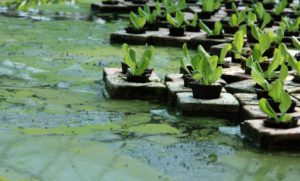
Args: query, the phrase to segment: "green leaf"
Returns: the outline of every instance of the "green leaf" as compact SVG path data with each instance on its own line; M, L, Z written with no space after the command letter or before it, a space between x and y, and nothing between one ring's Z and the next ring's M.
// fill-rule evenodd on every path
M291 121L293 117L289 115L283 114L285 115L282 115L279 117L279 121L282 122L287 122Z
M242 53L242 49L244 45L244 40L243 36L244 38L244 33L240 30L234 34L233 46L235 51L239 52L237 53Z
M261 54L262 54L271 47L271 42L267 33L264 33L260 35L259 38L259 43Z
M235 27L239 25L238 20L237 14L232 14L230 18L229 23L231 27Z
M145 26L146 20L144 17L138 17L135 13L131 12L130 15L130 20L131 24L135 27L133 28L139 29L143 28L144 24Z
M269 83L265 79L262 71L260 67L258 62L254 62L252 66L251 75L251 77L255 83L256 82L259 85L266 91L270 90L269 89Z
M266 70L265 74L267 78L271 78L274 74L274 72L278 67L283 58L281 55L281 54L278 49L275 49L274 54L274 55L273 59L268 67L267 72Z
M283 0L279 1L279 2L275 8L274 13L277 15L281 15L281 14L287 5L288 4L287 0Z
M261 26L262 29L266 27L266 25L270 23L272 19L271 15L269 13L265 13L263 17L263 22Z
M276 114L276 113L272 108L268 102L265 98L263 98L259 100L259 106L262 112L263 112L269 116L270 117L276 120L280 120L279 119Z
M258 41L260 36L262 33L262 32L256 25L252 25L251 28L251 35Z
M229 51L230 51L232 47L231 46L228 42L221 50L219 61L220 64L224 64L224 59L226 56L228 52Z
M281 91L283 91L281 95L280 105L279 106L280 112L284 114L285 113L286 113L291 106L292 102L289 94L284 90Z
M204 31L209 35L213 34L212 33L212 32L209 27L208 28L202 20L200 20L199 23L200 28Z
M222 68L223 67L219 66L209 75L209 78L208 85L210 85L214 83L220 78L221 78L222 74Z
M222 23L220 21L216 21L218 22L215 22L214 26L213 35L220 35L222 32Z
M284 92L283 88L283 84L281 80L278 79L270 85L269 93L268 93L271 98L272 96L272 98L274 101L279 103L281 100L281 95L283 90Z
M285 64L285 63L281 65L281 68L279 78L282 82L283 81L287 78L288 74L288 69L286 65Z
M292 41L294 46L299 50L300 50L300 41L294 36L292 36Z

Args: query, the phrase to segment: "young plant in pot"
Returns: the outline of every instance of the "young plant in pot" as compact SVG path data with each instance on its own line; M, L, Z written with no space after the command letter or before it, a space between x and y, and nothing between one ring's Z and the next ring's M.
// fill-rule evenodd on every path
M144 5L144 8L139 7L138 10L140 16L145 18L146 20L145 28L150 31L155 31L159 30L159 25L157 19L157 10L155 10L152 12L151 12L149 7L148 5Z
M166 17L168 22L170 23L169 34L171 36L182 36L186 35L184 33L185 31L184 26L185 28L184 19L184 14L179 10L177 10L176 13L175 18L174 18L168 13Z
M185 20L186 27L186 31L191 32L199 32L200 30L199 24L198 17L197 13L195 13L193 18L192 21L190 21L186 19Z
M198 66L195 67L195 69L192 74L192 77L195 81L191 83L192 87L193 95L194 98L199 99L215 99L219 98L221 93L222 88L222 84L216 83L218 79L222 76L222 68L221 66L217 66L218 64L218 56L214 55L215 56L209 56L206 52L201 45L199 45L198 50L199 54L199 58L197 62Z
M136 53L133 49L129 48L127 44L123 44L124 58L124 63L128 66L127 75L127 80L128 82L132 82L143 83L148 82L152 72L152 69L148 69L149 64L151 59L153 55L154 49L152 46L144 51L144 52L140 60L138 61L136 57Z
M215 12L215 8L218 6L217 1L211 0L202 0L202 8L200 13L199 11L199 17L202 19L210 19L211 17Z
M142 34L146 32L146 30L144 26L146 22L146 19L143 17L139 16L132 12L130 14L130 25L126 28L125 29L127 33L134 34Z
M280 26L283 30L284 28L284 35L288 37L294 36L298 36L299 35L300 23L300 17L299 17L294 21L287 17L284 17L281 19ZM291 43L290 41L289 43Z
M287 0L283 0L279 1L279 2L273 10L272 12L272 16L274 20L275 21L280 21L281 19L282 14L284 10L287 6L288 4Z
M244 42L244 38L245 34L244 30L240 30L234 34L233 42L231 44L232 48L231 53L231 61L234 63L240 63L243 61L241 60L246 60L250 57L252 52L250 48L248 48L244 47L245 43Z
M169 14L173 16L175 16L175 14L177 10L181 10L181 11L185 9L186 5L186 1L184 0L180 0L177 2L174 0L162 0L163 5L165 10L164 9L164 13L163 17L159 17L162 19L160 20L166 20L166 15Z
M290 97L287 93L282 96L279 106L279 113L276 113L272 107L267 99L263 98L259 100L259 106L262 112L264 112L267 116L268 114L268 118L264 120L264 126L267 127L277 129L285 129L294 128L298 127L298 119L297 117L293 117L287 114L287 113L290 108L292 104L292 102Z
M207 26L205 24L201 19L199 22L199 24L200 28L204 31L206 32L206 36L207 38L218 39L223 39L224 37L222 30L222 26L221 22L217 21L214 25L214 29L212 30Z
M253 4L253 10L257 16L258 20L258 24L259 24L261 29L264 29L266 27L271 27L273 24L271 15L265 10L263 5L260 1L259 3Z
M225 61L225 57L226 57L228 53L232 48L231 44L228 43L223 46L225 47L222 47L219 58L218 59L218 66L220 66L224 68L229 68L230 66L229 62L227 62Z
M255 14L250 11L247 12L246 25L246 29L247 39L248 43L255 43L259 42L252 36L252 31L253 27L257 21L257 17L256 14Z
M277 56L281 56L271 63L266 71L263 71L259 63L258 62L254 62L252 66L251 75L251 76L253 80L256 84L256 88L257 97L258 99L263 98L267 98L269 97L268 94L270 90L270 84L276 80L284 81L288 75L288 70L286 65L285 64L281 64L281 67L279 75L277 74L276 74L275 70L280 66L280 62L283 57L280 55Z
M224 32L227 33L232 34L236 33L239 29L241 24L245 23L245 21L247 17L247 15L245 11L240 11L242 12L235 13L231 15L227 26L227 24L224 24Z

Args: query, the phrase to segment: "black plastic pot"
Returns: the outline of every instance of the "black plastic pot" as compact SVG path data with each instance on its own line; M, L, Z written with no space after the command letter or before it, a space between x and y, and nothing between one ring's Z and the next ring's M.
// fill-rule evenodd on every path
M137 29L134 28L130 26L126 28L125 27L126 33L133 34L142 34L146 32L146 29L145 28Z
M213 39L224 39L224 35L222 34L218 35L207 35L206 38Z
M257 99L259 100L263 98L270 99L272 98L268 95L268 91L266 91L261 88L257 88L256 90ZM260 86L258 85L256 85L256 87Z
M274 56L274 52L276 47L275 46L271 46L269 49L264 52L263 56L267 56L268 58L272 58Z
M298 117L293 117L291 121L287 122L279 122L275 120L272 118L268 118L264 120L264 126L269 128L282 129L287 129L294 128L298 127Z
M169 30L169 35L172 36L184 36L185 35L184 31L185 33L184 28L180 28L170 27Z
M294 56L297 61L300 61L300 52L299 52L294 55L296 56Z
M200 27L198 26L195 27L191 26L186 26L186 31L189 32L199 32L200 31Z
M119 4L119 1L113 0L106 0L102 1L102 4L107 5L115 5Z
M183 74L182 79L183 77L184 83L184 87L187 87L192 88L192 82L196 81L188 74Z
M239 27L231 27L230 25L224 24L223 27L225 33L230 34L235 34L239 29Z
M159 29L159 22L157 21L154 22L149 24L150 23L146 23L145 25L145 29L147 29L149 31L158 31Z
M272 17L274 21L279 22L281 21L281 17L283 17L281 15L277 15L273 13L272 12Z
M222 87L220 84L207 85L203 85L197 82L191 82L192 89L193 95L194 98L199 99L215 99L219 98L221 93Z
M129 82L144 83L149 82L149 79L152 73L153 69L147 69L142 75L138 75L138 76L130 74L128 71L127 76L127 81Z
M249 30L247 27L247 39L248 43L258 43L258 41L252 36L251 31L251 27Z
M122 73L125 74L129 71L128 70L129 67L126 63L122 62L121 63Z
M182 74L189 74L184 68L180 67L179 73ZM193 71L193 67L190 65L186 65L186 67L189 71L191 74Z
M147 0L132 0L130 1L134 4L145 4L149 1Z
M225 2L225 8L228 9L232 9L232 4L235 4L236 7L238 7L238 2Z
M286 31L285 30L284 35L288 37L295 36L299 36L299 31L293 32Z
M197 3L199 1L197 0L186 0L186 3L193 4Z
M214 13L215 12L200 12L198 13L199 19L210 19L212 15L213 17Z
M294 76L292 80L294 83L300 83L300 75L296 74L294 74Z
M264 3L263 5L266 10L270 10L274 8L274 3Z

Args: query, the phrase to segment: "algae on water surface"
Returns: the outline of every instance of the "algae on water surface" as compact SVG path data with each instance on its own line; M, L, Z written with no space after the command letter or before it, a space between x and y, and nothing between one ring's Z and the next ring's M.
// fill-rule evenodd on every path
M121 45L109 45L109 34L126 26L127 22L122 19L108 19L112 15L98 16L90 15L88 3L93 0L80 0L78 4L70 5L53 4L37 7L42 11L16 12L1 12L0 19L0 158L0 180L141 180L200 180L279 180L295 180L299 175L299 154L283 153L264 153L242 142L239 136L239 128L230 124L225 119L181 117L168 106L155 102L114 100L107 97L102 80L102 67L119 67L122 56ZM155 47L155 57L151 64L162 78L167 72L177 72L181 55L181 49ZM134 46L141 54L144 46Z

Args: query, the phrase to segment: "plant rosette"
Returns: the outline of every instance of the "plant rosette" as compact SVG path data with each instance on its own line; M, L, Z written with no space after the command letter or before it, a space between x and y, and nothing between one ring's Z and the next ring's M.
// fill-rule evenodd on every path
M185 31L184 26L185 28L184 21L184 14L179 10L177 10L174 19L169 12L166 16L167 21L170 23L169 31L169 35L172 36L185 36Z
M130 25L126 28L125 29L127 33L134 34L142 34L146 32L146 30L144 26L146 22L146 19L143 17L141 17L132 12L130 14Z
M290 121L286 122L279 122L272 118L268 118L263 121L265 127L277 129L289 129L298 127L298 117L293 117Z
M204 85L196 81L194 81L190 83L192 88L193 96L194 98L199 99L216 99L220 98L221 91L222 89L222 85L218 83L216 83L209 85Z
M102 1L102 4L107 5L115 5L119 4L119 1L117 0L106 0Z

